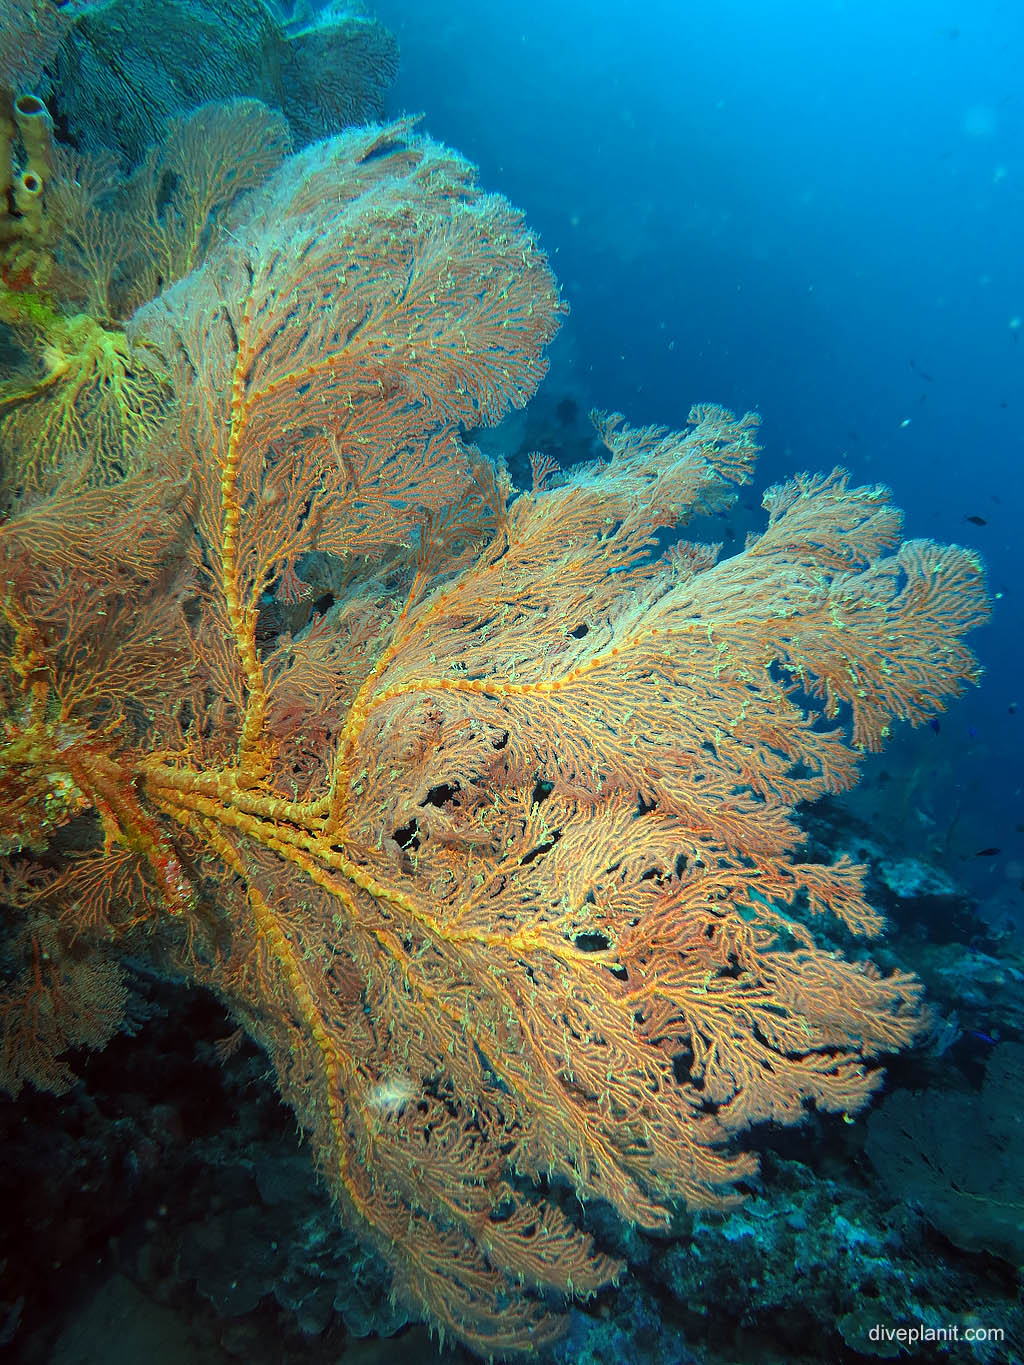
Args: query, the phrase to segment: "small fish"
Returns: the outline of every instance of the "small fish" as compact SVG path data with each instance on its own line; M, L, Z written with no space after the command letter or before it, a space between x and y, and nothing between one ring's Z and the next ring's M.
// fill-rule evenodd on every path
M976 852L975 857L990 857L999 855L1002 850L998 847L993 846L984 848Z
M941 724L938 717L932 716L928 722L930 727L934 733L939 734L941 731Z
M979 526L983 526L987 524L986 519L976 514L967 514L964 519L973 524Z

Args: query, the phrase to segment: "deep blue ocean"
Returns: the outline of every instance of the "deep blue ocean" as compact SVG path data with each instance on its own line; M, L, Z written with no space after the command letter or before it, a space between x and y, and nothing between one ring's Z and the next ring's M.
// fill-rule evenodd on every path
M981 686L926 731L898 733L891 753L867 765L865 792L880 772L912 787L912 800L867 808L874 820L903 820L907 846L943 859L994 920L1021 916L1024 899L1024 666L1021 547L1024 480L1024 7L1009 0L964 3L722 0L701 4L657 0L630 8L588 0L451 3L442 0L379 0L374 13L397 34L403 58L388 108L424 112L424 128L479 164L483 183L521 207L549 254L571 310L548 383L575 391L581 406L623 411L631 421L681 425L694 400L759 411L763 420L758 490L797 471L846 466L858 481L886 483L906 512L908 534L965 544L985 557L996 605L991 625L971 638L987 670Z

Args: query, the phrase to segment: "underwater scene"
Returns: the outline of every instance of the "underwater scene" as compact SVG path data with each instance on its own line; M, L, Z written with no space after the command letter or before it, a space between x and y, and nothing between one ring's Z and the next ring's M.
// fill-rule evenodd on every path
M1024 1361L1024 657L1019 540L1024 510L1024 10L1013 0L656 0L628 8L598 0L0 0L0 1355L20 1365L371 1365L534 1359L542 1365L781 1365Z

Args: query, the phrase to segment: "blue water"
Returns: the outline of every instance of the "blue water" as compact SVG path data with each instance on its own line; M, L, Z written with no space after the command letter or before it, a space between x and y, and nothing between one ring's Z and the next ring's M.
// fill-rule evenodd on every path
M681 424L694 399L759 410L764 418L760 487L800 469L845 464L859 480L888 483L907 512L908 533L970 545L986 557L997 601L993 624L972 638L987 670L983 686L942 718L940 727L898 737L893 762L921 799L904 833L909 846L938 847L990 915L1021 914L1024 871L1024 695L1020 557L1024 518L1024 8L1014 0L972 0L968 3L713 0L701 5L660 0L627 10L598 0L526 0L452 5L449 0L379 0L374 11L400 37L402 67L390 108L424 111L426 129L479 163L483 182L523 208L550 255L571 308L564 369L582 402L624 411L631 420Z

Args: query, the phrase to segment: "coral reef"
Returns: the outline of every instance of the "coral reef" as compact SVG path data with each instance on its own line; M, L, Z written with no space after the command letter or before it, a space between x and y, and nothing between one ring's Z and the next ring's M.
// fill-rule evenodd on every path
M54 56L60 43L70 30L72 23L84 6L73 3L56 3L52 0L1 0L0 5L0 91L10 95L38 85L46 65Z
M393 35L373 18L349 7L335 7L302 23L288 22L262 0L112 0L81 15L56 52L50 68L70 140L81 150L111 152L132 168L162 136L167 120L187 114L198 104L240 96L257 98L285 114L297 144L383 116L383 95L397 71L397 48Z
M264 179L288 151L291 142L283 119L255 100L237 100L203 106L171 123L130 178L121 177L110 157L53 148L51 177L46 190L46 237L18 238L15 255L0 250L8 283L0 284L0 318L21 348L0 390L0 433L6 452L0 490L7 500L20 489L43 490L56 480L103 484L129 471L135 450L157 431L172 402L167 373L151 349L130 346L123 327L137 307L200 263L229 222L228 210L238 196ZM37 246L28 269L23 244Z
M867 1152L892 1198L913 1201L954 1244L967 1250L988 1251L1018 1266L1024 1265L1024 1209L1019 1176L1024 1156L1024 1128L1017 1105L1024 1071L1024 1044L1004 1041L993 1048L979 1096L947 1091L896 1092L869 1118Z
M125 325L127 345L155 358L172 396L160 422L90 481L57 469L45 491L18 495L0 532L5 597L0 605L0 834L12 920L1 1010L6 1084L50 1083L64 1041L103 1042L35 1029L72 964L107 983L90 1013L117 1012L117 955L138 951L212 989L267 1053L345 1220L388 1262L397 1299L485 1356L539 1348L566 1328L553 1296L595 1293L621 1270L578 1222L570 1190L646 1227L669 1227L676 1205L727 1208L757 1165L734 1139L760 1120L795 1123L809 1106L849 1115L864 1104L881 1077L871 1061L921 1032L920 984L904 971L880 972L859 945L883 925L862 894L863 868L803 858L795 806L854 783L862 751L881 745L894 718L923 722L977 674L961 636L987 612L980 564L962 549L900 539L900 519L882 487L852 488L843 473L798 477L766 494L767 528L731 559L675 536L691 515L727 505L754 463L756 419L698 405L682 433L596 416L604 458L566 473L538 454L532 491L520 493L459 434L524 402L537 386L562 307L545 260L514 210L475 187L471 166L401 123L350 133L293 156L216 220L202 251ZM267 604L277 597L295 619L267 628Z

